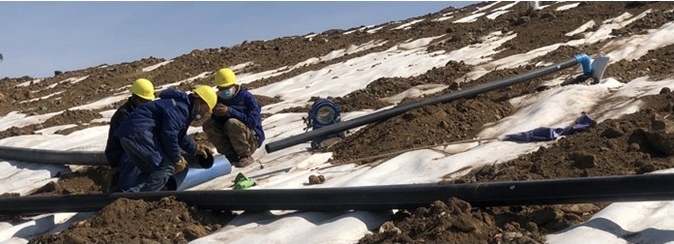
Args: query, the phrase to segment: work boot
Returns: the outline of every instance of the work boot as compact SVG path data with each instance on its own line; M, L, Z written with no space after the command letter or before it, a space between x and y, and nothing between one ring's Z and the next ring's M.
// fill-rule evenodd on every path
M230 163L230 164L234 165L238 164L238 163L240 160L239 156L235 154L231 154L229 155L225 155L225 156Z
M250 156L242 158L241 158L239 162L235 164L234 163L235 167L242 168L246 167L254 163L255 160Z

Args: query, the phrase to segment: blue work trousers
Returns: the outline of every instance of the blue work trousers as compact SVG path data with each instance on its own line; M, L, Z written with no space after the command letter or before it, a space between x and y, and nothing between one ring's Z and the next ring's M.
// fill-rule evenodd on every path
M121 138L120 141L122 147L133 163L140 171L140 173L132 186L125 192L158 191L162 189L168 180L170 176L174 174L174 167L173 162L169 162L168 157L161 152L163 151L157 149L160 145L154 137L151 132L147 131L145 135L135 140L133 140L126 138ZM158 156L161 160L158 164L156 163Z
M114 189L114 192L125 192L135 185L136 181L141 173L140 169L131 161L130 157L125 154L123 154L118 164L119 170L119 175L118 179L117 184Z

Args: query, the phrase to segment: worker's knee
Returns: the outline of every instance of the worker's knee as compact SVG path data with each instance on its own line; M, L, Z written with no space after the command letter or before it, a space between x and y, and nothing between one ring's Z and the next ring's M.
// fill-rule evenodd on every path
M245 124L242 122L236 119L228 119L224 126L225 131L229 133L238 132L240 132L246 129L247 128Z
M222 124L218 122L213 119L207 119L209 120L205 121L202 127L204 132L207 134L211 134L222 133Z

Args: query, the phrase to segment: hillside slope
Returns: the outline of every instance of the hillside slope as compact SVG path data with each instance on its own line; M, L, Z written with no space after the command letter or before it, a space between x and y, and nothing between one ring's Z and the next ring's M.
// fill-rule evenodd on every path
M302 132L302 119L315 97L330 97L344 109L344 121L395 105L427 99L520 74L568 59L579 53L610 56L611 62L600 84L581 83L565 86L557 85L579 75L579 69L568 69L500 90L468 98L411 110L393 118L349 131L348 137L324 152L308 153L303 143L275 153L256 151L259 164L240 170L248 175L260 175L277 170L283 171L258 180L258 188L300 188L445 182L445 184L639 174L674 168L671 146L674 101L674 12L673 2L549 2L536 11L527 8L526 3L486 2L459 9L448 8L432 14L406 20L300 36L283 37L267 41L247 41L234 46L199 50L168 60L151 57L127 63L98 66L39 79L28 77L0 80L0 145L67 150L101 150L105 145L108 121L113 112L128 96L128 86L135 78L148 77L159 91L171 87L186 90L198 84L212 84L213 72L222 67L233 67L241 82L262 102L267 144ZM637 224L667 217L670 202L662 202L657 215L644 212L633 220L609 217L625 205L600 203L547 206L476 208L459 199L441 199L426 208L400 210L395 213L358 211L345 213L274 211L266 213L210 213L184 207L170 198L157 203L116 202L87 221L81 213L47 225L29 224L49 216L4 216L0 234L10 242L54 243L97 242L251 242L424 243L465 243L540 242L565 243L589 234L602 242L657 242L667 239L667 234L651 234L649 227L671 232L674 226ZM44 166L21 162L0 161L3 172L1 193L39 194L106 193L112 169ZM588 130L550 142L518 143L492 140L499 136L529 130L540 126L561 127L569 125L584 112L599 122ZM235 172L197 186L193 190L229 189ZM161 216L123 219L126 208L142 209ZM321 185L307 185L308 175L325 174L327 181ZM184 221L157 223L162 215L182 217ZM190 131L195 139L205 141L198 123ZM171 212L151 211L153 205L170 206ZM138 232L137 225L159 226ZM597 216L608 220L609 224L597 224ZM480 136L488 143L469 141ZM436 145L433 149L409 150ZM119 217L117 225L106 225ZM335 165L326 171L315 169Z

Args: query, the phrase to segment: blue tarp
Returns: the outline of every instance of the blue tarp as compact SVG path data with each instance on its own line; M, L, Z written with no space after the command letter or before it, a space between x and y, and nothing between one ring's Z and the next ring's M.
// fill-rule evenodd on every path
M582 116L575 120L574 125L563 128L540 127L530 131L517 133L513 134L509 134L502 137L501 140L505 141L528 142L543 141L547 141L554 140L564 135L569 135L581 131L588 129L593 123L595 123L591 116L584 114Z

